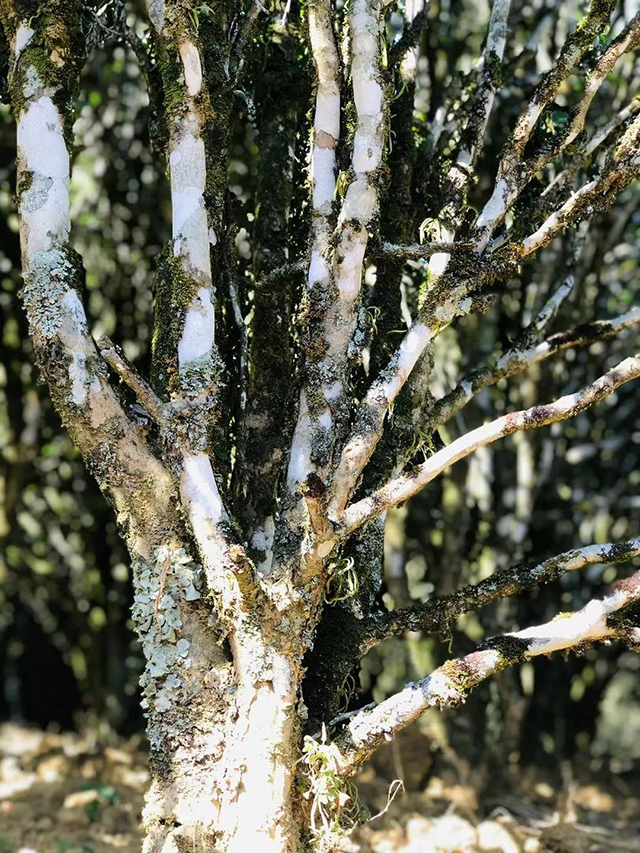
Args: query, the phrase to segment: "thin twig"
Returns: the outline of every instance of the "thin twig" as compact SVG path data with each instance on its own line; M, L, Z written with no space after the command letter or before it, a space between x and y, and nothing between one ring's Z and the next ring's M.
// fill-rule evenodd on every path
M128 361L121 349L106 336L101 338L97 345L102 356L109 365L125 384L135 393L136 397L156 423L161 424L166 420L167 407L148 384Z

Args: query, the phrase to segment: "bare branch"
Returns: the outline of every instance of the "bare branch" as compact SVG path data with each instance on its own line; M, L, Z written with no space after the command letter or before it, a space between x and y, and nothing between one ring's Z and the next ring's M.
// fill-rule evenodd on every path
M640 599L640 571L620 582L604 598L591 600L584 608L568 616L563 614L548 623L488 640L471 653L448 662L420 681L407 684L403 690L376 706L353 716L335 742L342 755L338 763L340 775L348 776L382 744L419 717L430 707L454 707L464 702L469 691L490 676L537 656L559 650L580 648L595 642L621 639L636 647L640 641L640 627L637 604Z
M104 336L98 342L98 347L102 356L109 365L126 385L135 393L136 397L156 423L160 424L166 419L167 407L148 384L128 361L121 349L114 344L108 337Z
M475 244L462 242L456 243L442 242L432 242L424 244L416 244L402 245L384 242L379 253L382 257L388 257L409 260L419 260L431 257L432 255L443 252L451 254L462 251L468 251L474 248Z
M493 365L487 365L470 373L456 385L454 389L435 403L429 419L429 426L434 429L446 422L481 391L502 379L512 376L525 370L547 358L569 348L579 346L588 346L600 340L605 340L616 336L622 331L637 326L640 322L640 308L634 308L630 311L610 320L597 321L554 334L540 344L525 348L513 347L508 351ZM550 300L537 317L548 316L551 309ZM551 299L556 300L566 292L566 282Z
M492 196L485 205L476 223L476 228L480 250L486 246L494 230L502 221L507 211L529 178L529 174L523 163L524 150L545 107L553 101L562 84L578 61L591 46L594 40L605 28L616 5L615 0L600 1L591 0L587 13L577 30L567 38L552 69L543 76L531 99L520 115L500 161ZM523 168L526 174L522 178Z
M548 559L536 565L520 564L498 572L474 585L467 586L450 595L429 600L425 603L398 610L386 612L370 619L365 629L369 634L362 653L384 638L410 631L419 631L444 635L450 631L452 623L461 614L473 611L490 603L534 589L541 585L555 581L567 572L579 570L588 565L618 563L640 556L640 536L620 543L597 544L571 550Z
M349 506L344 512L335 516L333 520L342 535L346 536L370 518L407 500L454 463L474 452L479 448L519 431L535 428L572 417L612 394L620 385L640 376L640 355L625 360L579 392L565 396L550 404L537 406L505 415L462 436L418 466L413 471L390 482L374 493Z

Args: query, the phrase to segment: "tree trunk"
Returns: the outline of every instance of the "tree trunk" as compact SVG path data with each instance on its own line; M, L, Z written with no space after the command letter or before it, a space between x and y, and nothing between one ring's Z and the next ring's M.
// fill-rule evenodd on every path
M152 750L151 766L152 782L144 812L145 853L192 850L244 853L252 848L267 853L294 853L298 848L303 818L293 783L299 749L300 731L297 701L299 670L288 655L270 646L258 635L244 637L234 645L235 668L220 649L214 661L210 649L219 648L210 634L203 632L193 637L188 656L178 667L187 679L191 689L164 711L151 711L148 729ZM203 677L195 674L207 667L209 672ZM171 674L164 681L175 682Z

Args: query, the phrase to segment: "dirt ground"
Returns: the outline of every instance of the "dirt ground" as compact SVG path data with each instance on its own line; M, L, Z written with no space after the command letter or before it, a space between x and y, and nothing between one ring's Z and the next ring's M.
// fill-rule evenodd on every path
M359 799L374 813L385 811L346 838L339 849L348 853L601 853L640 850L640 781L618 778L570 780L560 792L540 776L529 775L503 790L488 784L481 792L463 779L465 773L451 767L425 775L425 746L417 735L407 735L361 773L358 782ZM91 738L6 725L0 727L0 853L139 853L141 842L139 822L147 780L146 757L142 737L99 747ZM388 804L391 780L402 774L407 786Z

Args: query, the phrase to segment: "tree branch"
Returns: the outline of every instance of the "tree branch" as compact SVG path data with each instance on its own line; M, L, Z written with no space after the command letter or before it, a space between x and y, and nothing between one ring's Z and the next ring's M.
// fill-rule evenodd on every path
M54 61L55 56L67 56L65 44L82 45L78 5L70 4L56 16L30 20L39 33L22 21L9 2L0 14L4 27L15 32L12 41L14 56L11 86L17 125L18 161L17 179L24 285L22 293L36 357L60 417L126 531L131 552L146 560L162 529L166 541L180 525L175 516L176 489L170 472L150 451L138 429L127 416L109 380L106 367L91 336L82 300L83 276L81 260L69 243L71 226L69 197L70 153L66 136L73 122L73 95L85 56L81 50L59 66ZM42 37L50 49L43 60Z
M640 322L640 308L633 308L631 311L609 320L600 320L552 335L546 340L534 346L522 348L514 347L509 350L492 365L487 365L471 372L458 383L455 388L435 403L429 417L429 428L436 429L449 420L473 398L483 390L503 378L507 378L528 369L532 366L568 348L579 346L588 346L598 341L609 339L618 335L621 331L637 326ZM567 292L564 284L551 299L557 300ZM547 316L552 307L550 300L538 316Z
M338 773L348 777L382 744L419 717L430 707L454 707L464 702L469 691L490 676L537 656L559 650L583 648L587 644L619 638L635 648L640 644L640 622L637 604L640 600L640 571L620 582L604 598L591 600L585 607L569 616L562 614L548 623L488 640L471 653L448 662L420 681L407 684L404 689L370 710L364 710L354 715L334 742L341 755L338 761Z
M166 339L159 348L168 350L161 371L171 378L169 391L173 397L207 401L211 410L219 371L218 356L215 344L215 297L212 274L210 247L221 239L222 234L216 234L208 216L205 198L207 171L202 105L209 97L205 75L203 54L191 17L177 4L171 8L171 14L165 14L164 6L146 0L148 14L156 34L158 49L171 61L160 64L167 67L163 81L169 132L167 152L171 183L172 213L172 240L168 250L169 256L166 306L161 298L156 300L157 337ZM179 63L184 73L180 85L184 108L174 113L167 93L175 91L175 63ZM208 443L206 413L202 408L197 443L203 451ZM196 424L191 432L195 441ZM167 316L157 317L164 311Z
M633 101L617 113L614 117L595 132L590 138L580 145L578 151L570 164L555 176L553 180L545 187L541 194L541 199L546 199L551 193L563 189L581 166L585 164L594 153L617 129L621 127L628 118L640 111L640 100L636 97Z
M148 384L128 361L121 349L114 344L107 336L103 336L97 343L98 348L103 358L120 378L135 394L137 399L157 424L162 424L166 419L168 407L162 401Z
M640 118L631 124L613 151L600 175L576 193L533 234L520 243L515 242L495 251L488 269L482 262L473 282L453 276L449 287L449 276L443 276L430 290L418 318L383 372L371 386L359 410L355 427L343 450L334 478L334 497L329 507L334 517L343 509L351 492L374 450L382 433L385 416L427 345L455 317L469 312L475 305L469 294L470 289L477 293L482 279L491 277L491 267L503 265L503 270L545 245L563 228L605 204L640 172L640 160L637 156L640 140ZM552 98L577 59L586 51L610 14L601 4L593 3L579 31L570 36L554 68L541 82L527 111L521 115L512 138L514 152L521 144L522 152L545 104ZM505 155L500 169L516 170L515 162ZM494 195L507 180L500 171ZM484 249L487 241L480 239L476 247L478 254ZM507 208L497 217L500 221ZM483 215L489 210L489 202Z
M305 344L308 371L312 370L319 357L314 354L314 337L322 334L326 295L331 285L330 242L334 223L333 208L336 191L336 155L340 133L341 111L340 78L340 63L334 34L330 0L317 0L309 4L309 40L315 68L317 84L310 169L311 187L311 250L307 278L307 295L309 310ZM327 403L323 412L311 413L307 403L307 391L303 388L300 393L298 417L291 446L287 479L288 490L293 495L312 471L311 448L314 431L319 430L319 420L322 416L331 420Z
M520 258L526 258L548 243L562 229L586 214L607 204L613 194L618 193L640 174L640 157L638 151L640 144L640 114L631 123L610 155L601 173L594 179L581 187L557 210L546 219L536 232L525 238L521 245L517 248Z
M479 249L484 249L493 233L530 177L523 160L525 148L538 121L546 106L553 102L562 84L575 65L592 45L594 40L605 28L616 5L615 0L591 0L587 13L577 30L567 38L554 65L541 79L531 99L520 115L501 158L492 195L481 212L476 224Z
M519 431L535 428L572 417L612 394L620 385L640 376L640 355L625 360L579 392L565 396L550 404L535 406L529 409L507 414L462 436L418 466L413 471L390 482L374 493L349 506L345 511L335 516L332 520L342 536L346 536L370 518L407 500L454 463L474 452L479 448Z
M638 12L622 31L611 43L607 48L587 77L584 95L575 110L566 130L562 135L551 156L555 156L561 151L567 148L579 135L583 131L587 113L594 97L617 62L627 52L633 50L640 44L640 12ZM537 171L545 165L550 159L549 153L538 155L529 168L532 173Z
M402 35L395 44L390 47L388 54L388 61L390 66L396 65L402 61L407 52L416 46L420 37L428 22L428 17L430 4L430 0L424 0L424 6L415 16L412 21L408 22L405 26Z
M409 260L419 260L431 257L435 254L445 252L452 254L456 252L467 251L473 249L475 244L462 242L456 243L452 243L440 241L423 244L416 244L402 245L385 242L382 245L378 255L384 257L388 257Z
M474 585L467 586L452 594L399 610L389 611L370 619L363 631L366 637L362 654L382 639L409 631L419 631L444 635L448 633L454 620L463 613L470 612L498 600L520 594L556 580L566 573L581 569L588 565L617 563L629 560L640 555L640 536L620 543L597 544L570 550L548 559L536 565L520 564L498 572Z
M496 85L495 62L503 60L510 0L496 0L492 8L484 54L481 61L480 80L463 138L446 179L445 203L438 216L442 223L444 240L444 251L427 249L423 255L421 246L404 247L405 257L408 251L415 257L432 257L429 269L431 276L441 277L448 263L456 231L456 225L465 206L472 171L485 132L494 99ZM433 330L418 322L409 332L401 348L406 344L405 351L398 354L398 358L370 388L361 406L351 435L344 447L333 479L334 496L329 509L334 514L344 508L357 482L381 437L387 408L392 404L420 355L434 335Z

